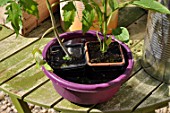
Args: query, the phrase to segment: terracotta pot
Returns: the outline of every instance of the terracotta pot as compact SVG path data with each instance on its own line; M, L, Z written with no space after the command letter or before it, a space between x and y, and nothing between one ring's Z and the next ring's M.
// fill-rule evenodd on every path
M42 68L43 72L49 77L52 82L54 86L54 87L59 94L66 99L72 102L80 104L85 104L85 105L101 103L107 101L115 95L115 94L119 89L122 83L129 78L131 72L133 67L134 62L132 56L132 54L130 50L125 44L121 43L122 46L126 52L127 64L124 72L114 79L104 83L94 84L81 84L73 82L71 82L62 78L58 75L56 75L56 74L46 70L43 66ZM92 31L88 31L85 35L82 35L82 31L75 31L77 32L72 32L61 34L60 37L66 41L80 43L84 41L93 41L97 39L96 36L96 32ZM45 47L43 51L43 58L46 59L47 55L48 48L55 42L56 42L56 39L54 39L48 43Z
M91 52L95 55L94 56L90 55L89 50L91 49L87 46L90 44L93 44L95 47L96 49L97 45L99 46L99 42L95 41L97 42L87 42L85 43L86 59L88 65L91 66L123 66L125 64L125 60L122 49L121 45L119 43L121 42L115 41L114 37L113 40L112 44L114 44L114 42L118 44L119 44L116 48L116 46L112 49L109 51L112 52L108 55L105 55L108 57L104 59L106 59L106 60L110 59L111 56L116 59L117 58L113 57L113 55L117 56L118 54L120 59L121 58L120 62L119 60L115 61L117 60L113 60L113 62L103 62L104 58L102 60L101 58L102 54L101 56L102 52L100 55L100 51L95 51ZM92 56L94 60L97 59L101 59L102 62L98 62L98 61L91 62L92 57L91 59ZM100 50L99 48L101 47L99 47L98 50ZM117 54L116 52L117 49Z

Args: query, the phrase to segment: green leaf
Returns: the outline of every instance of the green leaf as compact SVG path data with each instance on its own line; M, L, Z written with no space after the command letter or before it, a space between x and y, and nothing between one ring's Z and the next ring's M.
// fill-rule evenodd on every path
M64 11L63 13L64 21L64 25L66 31L72 24L76 15L76 9L73 3L74 2L69 2L61 9Z
M3 6L12 1L13 0L0 0L0 6Z
M34 57L34 59L36 60L36 64L37 62L40 66L45 64L46 63L43 59L41 50L37 48L35 48L32 53Z
M119 4L117 0L109 0L109 5L112 10L112 12L119 8Z
M25 11L29 14L36 15L34 16L39 17L38 11L39 13L38 8L38 4L33 0L20 0L20 3L24 11Z
M94 0L91 0L91 2L97 14L99 25L101 33L103 31L102 29L103 21L103 17L102 19L103 15L103 14L98 4L95 3Z
M112 41L111 35L106 41L107 48L109 46Z
M53 71L53 68L52 70L51 66L47 63L44 64L45 69L49 71Z
M154 0L138 0L140 1L135 1L131 4L136 5L143 8L148 10L152 10L158 12L166 14L170 14L170 11L164 6L160 3Z
M67 55L63 57L63 60L68 60L68 61L72 59L70 56Z
M32 53L34 58L36 62L36 67L38 68L42 66L44 66L46 70L53 71L53 70L49 64L43 60L43 58L41 50L38 48L34 48L36 49L33 49Z
M15 3L16 2L11 2L6 8L7 12L6 13L4 13L8 15L7 20L7 22L11 22L11 24L14 30L17 35L18 36L20 28L22 25L22 17L21 19L22 15L22 11L19 4Z
M128 42L129 40L129 34L128 30L124 27L120 27L118 28L117 28L113 30L112 29L112 33L115 37L117 39L123 42Z
M85 3L85 8L82 12L83 16L82 17L82 27L83 33L86 33L90 28L93 24L93 22L95 18L95 10L90 6L92 5L86 4Z

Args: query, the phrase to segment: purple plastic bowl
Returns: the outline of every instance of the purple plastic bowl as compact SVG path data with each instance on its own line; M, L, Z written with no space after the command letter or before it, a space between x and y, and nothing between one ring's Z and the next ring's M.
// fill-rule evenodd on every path
M123 43L119 41L118 41L125 49L127 51L128 57L128 65L124 73L122 74L117 78L113 80L106 83L94 84L80 84L67 81L61 78L55 74L47 70L43 67L42 68L43 71L52 82L55 89L61 96L70 101L75 103L82 104L86 105L93 104L101 103L107 101L111 98L112 98L114 94L118 91L122 83L126 81L129 77L133 67L134 63L130 49ZM68 40L75 38L79 38L82 37L82 31L77 31L73 32L69 32L61 34L60 37L65 39ZM48 43L45 47L42 54L44 59L46 59L46 57L47 51L50 46L56 42L56 39L54 39ZM96 37L96 32L94 31L89 31L85 34L84 39L87 35L87 37L92 36Z

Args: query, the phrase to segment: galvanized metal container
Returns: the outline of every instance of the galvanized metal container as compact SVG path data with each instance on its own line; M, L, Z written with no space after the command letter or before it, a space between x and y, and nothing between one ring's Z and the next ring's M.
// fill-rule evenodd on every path
M143 56L142 65L145 71L150 75L156 79L163 82L170 84L170 15L165 14L161 14L156 12L149 11L147 24L145 41L144 44L145 45L144 47ZM170 0L160 0L160 2L168 8L170 9Z

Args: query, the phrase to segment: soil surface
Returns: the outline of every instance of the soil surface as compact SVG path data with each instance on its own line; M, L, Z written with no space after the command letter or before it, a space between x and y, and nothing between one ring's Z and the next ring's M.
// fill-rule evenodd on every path
M88 43L87 47L88 49L90 62L93 63L115 63L122 62L123 60L122 53L123 55L122 50L120 44L117 42L115 41L110 44L108 49L107 52L103 53L100 50L100 43L98 42L92 42Z

